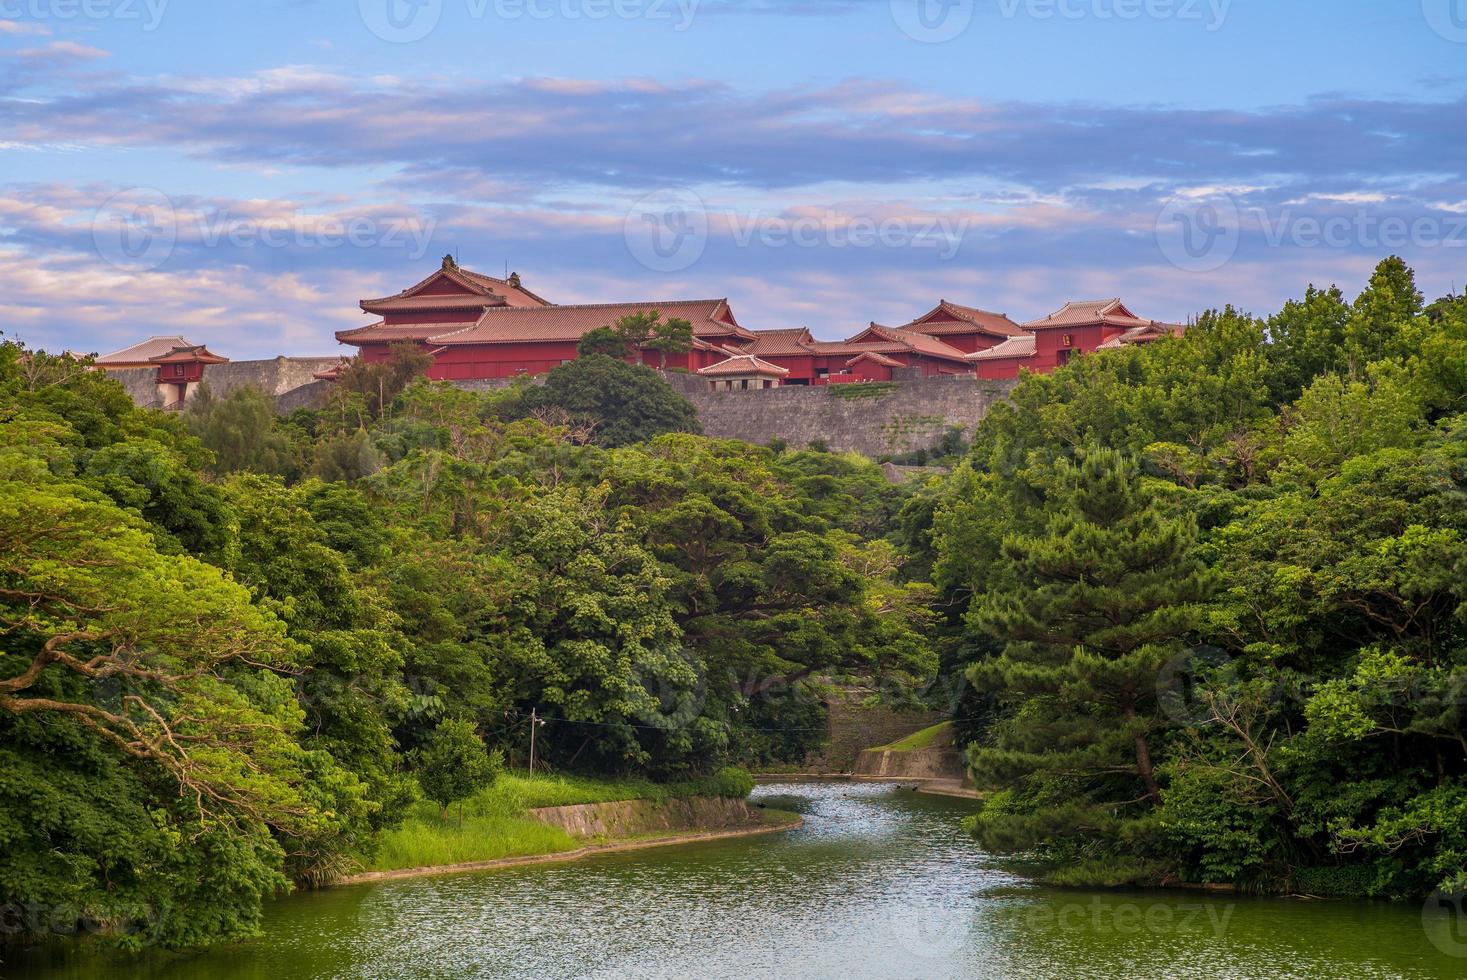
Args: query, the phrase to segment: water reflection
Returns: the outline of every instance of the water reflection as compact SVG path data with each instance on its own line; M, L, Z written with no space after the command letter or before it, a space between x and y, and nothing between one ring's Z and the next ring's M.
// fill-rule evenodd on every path
M1463 975L1467 960L1447 956L1427 940L1418 909L1384 905L1235 899L1182 893L1086 893L1037 888L976 850L956 825L972 804L867 784L814 783L760 787L756 800L804 812L805 827L780 835L610 856L588 862L397 882L296 896L271 907L262 939L182 959L155 955L123 963L91 956L36 957L7 966L40 977L134 977L288 980L307 977L415 978L420 977L994 977L1442 977Z

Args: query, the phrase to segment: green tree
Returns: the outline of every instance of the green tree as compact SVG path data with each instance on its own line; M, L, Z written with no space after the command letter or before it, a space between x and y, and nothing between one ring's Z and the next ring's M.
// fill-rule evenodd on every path
M433 366L433 356L413 341L400 341L390 344L388 358L381 362L368 362L360 356L353 359L340 374L332 395L337 398L352 394L361 395L369 418L378 419L386 415L390 406L413 379L426 373Z
M206 386L189 405L184 415L189 429L215 457L211 469L216 473L229 473L247 470L264 473L289 474L294 470L292 447L286 435L277 428L273 401L264 393L253 386L240 386L221 398L212 397Z
M699 428L696 410L651 369L598 354L580 358L550 370L545 386L525 392L524 403L527 411L550 408L559 409L573 418L587 419L595 424L593 440L603 446L614 447L644 441L664 432L698 432Z
M660 367L665 368L667 354L685 352L691 348L694 334L692 323L683 318L673 318L663 321L659 311L651 310L626 315L619 319L614 325L599 327L584 335L578 345L578 354L582 357L600 355L621 359L640 357L639 351L643 349L659 351Z
M694 328L690 321L679 317L653 323L649 337L643 344L644 348L659 352L659 368L665 369L667 355L687 352L691 349L694 336Z
M442 816L446 819L450 804L459 803L459 823L462 824L462 801L492 784L502 768L502 757L497 753L489 753L471 721L445 719L435 728L426 745L415 753L413 760L419 782L425 795L440 805Z
M1162 801L1156 761L1157 733L1168 727L1156 697L1162 667L1184 651L1183 639L1196 624L1210 589L1210 576L1194 551L1198 533L1191 519L1166 517L1153 492L1142 483L1135 463L1113 450L1090 448L1056 465L1053 496L1045 502L1046 526L1042 533L1007 537L1002 544L1011 586L986 591L975 611L977 624L1006 643L1000 657L972 669L974 683L1017 705L1015 713L972 752L971 761L980 781L1012 791L999 806L984 808L975 825L986 846L1007 851L1047 848L1054 856L1073 858L1087 850L1083 838L1098 830L1116 858L1117 844Z

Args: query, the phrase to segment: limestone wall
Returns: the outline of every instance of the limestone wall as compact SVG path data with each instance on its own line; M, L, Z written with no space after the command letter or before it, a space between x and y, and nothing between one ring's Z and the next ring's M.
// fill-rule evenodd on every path
M647 800L634 800L532 809L529 814L536 820L560 828L577 837L630 837L663 831L710 830L747 825L751 819L745 799L696 797L688 799L675 799L660 803Z
M204 367L203 382L215 396L222 396L239 387L252 386L280 400L277 407L283 412L315 404L324 395L327 383L315 381L313 375L336 364L339 357L290 357L280 356L269 360L237 361ZM156 382L157 368L149 367L124 369L108 372L109 376L121 383L135 403L143 407L160 407Z
M907 379L899 382L713 392L704 378L669 372L666 379L695 406L706 435L765 444L778 438L799 449L819 440L836 452L852 451L875 457L934 447L951 427L971 430L997 402L1009 396L1015 382L952 378ZM248 384L276 397L280 412L319 405L330 386L311 377L338 362L336 357L292 358L282 356L270 360L240 361L206 367L203 381L217 397ZM109 372L140 406L159 407L154 367ZM491 390L511 383L511 378L454 384L470 390ZM893 471L893 479L921 476L921 472Z
M952 426L971 431L997 402L1009 396L1016 382L960 378L928 378L897 382L809 387L791 386L765 390L711 391L705 379L670 372L668 379L697 409L706 435L723 438L736 438L762 445L778 438L799 449L821 440L834 452L852 451L875 457L934 447Z
M872 692L859 688L841 688L832 693L827 701L830 737L828 744L821 756L807 760L806 769L823 772L852 772L861 752L873 746L888 744L948 719L940 713L929 711L895 711L882 704L865 704Z

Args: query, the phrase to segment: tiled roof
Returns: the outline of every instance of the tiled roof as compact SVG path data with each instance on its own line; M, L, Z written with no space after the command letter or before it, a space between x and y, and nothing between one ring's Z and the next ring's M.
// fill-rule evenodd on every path
M212 353L203 345L182 345L174 348L169 352L150 358L149 362L157 364L168 363L186 363L201 362L207 364L217 364L228 363L229 359Z
M490 288L495 292L505 296L511 306L547 306L553 304L527 289L517 279L517 274L512 274L510 279L501 279L459 268L459 273Z
M964 353L934 337L919 333L883 326L872 322L866 330L852 338L846 343L853 344L858 343L858 338L872 334L921 354L951 360L962 361L966 359Z
M1100 325L1129 331L1134 328L1156 327L1164 331L1179 332L1185 328L1175 324L1167 324L1135 316L1117 297L1109 300L1077 301L1067 303L1059 310L1043 319L1024 324L1025 329L1034 330Z
M96 358L94 363L100 366L146 365L153 357L169 354L176 347L193 347L192 343L181 336L152 336L141 342Z
M789 369L765 361L753 355L746 354L733 357L697 371L700 376L714 376L763 375L781 377L790 374Z
M751 337L751 332L723 320L732 316L724 299L709 300L529 307L505 307L488 310L472 325L430 337L432 343L447 346L536 342L577 341L587 333L599 327L612 325L623 316L657 310L663 319L682 318L692 322L695 337L707 338L733 335L743 339Z
M1180 325L1157 323L1153 322L1129 329L1111 338L1099 345L1098 349L1115 349L1125 346L1152 342L1170 336L1179 336L1186 328Z
M495 306L540 307L550 305L547 301L526 289L516 280L500 279L458 267L450 257L445 257L442 266L424 279L393 296L360 301L361 308L370 312L387 312L409 310L466 308ZM426 288L441 280L448 280L466 291L461 293L425 293Z
M413 323L388 325L382 320L362 327L336 332L335 336L339 342L357 345L364 343L387 343L404 340L426 340L431 337L462 329L472 324L467 321L460 320L455 322Z
M847 367L853 366L860 361L869 360L879 365L889 367L902 367L902 363L875 351L865 351L845 362Z
M992 335L1007 337L1020 335L1024 330L1006 315L941 300L935 309L900 328L906 330L932 336L941 336L979 331ZM923 322L944 313L957 319L944 321Z
M1015 358L1030 358L1035 356L1036 350L1035 336L1031 334L1024 334L1005 341L992 348L980 351L967 355L967 359L975 361L982 360L993 360Z
M765 356L774 356L778 355L793 356L804 355L812 353L810 345L814 343L813 336L807 328L800 327L769 330L753 331L753 340L744 346L748 353Z
M319 380L325 380L334 381L338 380L341 373L350 363L346 358L342 358L336 363L322 370L313 373L312 377Z
M412 312L430 310L473 309L502 308L509 306L505 297L497 295L452 293L448 294L432 294L404 297L392 297L375 300L363 300L359 304L363 310L371 313Z

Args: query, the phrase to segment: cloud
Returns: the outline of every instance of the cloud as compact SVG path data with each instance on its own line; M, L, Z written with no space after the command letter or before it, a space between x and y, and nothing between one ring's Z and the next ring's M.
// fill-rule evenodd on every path
M101 49L71 41L58 40L50 42L40 47L19 49L14 51L0 51L0 56L11 57L34 62L41 62L58 65L76 61L90 61L108 57L110 53Z
M1444 124L1467 113L1467 98L1439 102L1323 97L1301 104L1252 110L998 102L956 98L875 81L849 81L817 89L744 91L696 78L678 83L544 78L476 82L354 77L308 66L287 66L236 78L94 78L60 93L51 85L31 98L0 103L0 126L17 140L177 148L209 160L327 168L397 167L426 182L434 171L493 182L616 187L727 185L765 190L813 186L834 181L865 184L917 181L1012 182L1043 193L1134 179L1178 186L1225 183L1269 184L1340 179L1409 183L1428 167L1452 171L1467 154L1467 127Z
M45 36L50 34L49 28L42 24L16 20L0 19L0 35L36 35Z
M287 65L236 77L150 76L98 71L84 52L57 49L54 58L9 59L37 70L7 83L25 97L0 100L0 130L9 146L88 148L103 173L110 153L137 148L187 159L196 176L211 166L291 173L290 186L351 187L352 191L259 195L170 194L174 239L156 267L133 271L106 264L93 225L119 187L107 182L0 186L0 319L49 346L111 348L173 328L239 356L331 352L333 330L364 323L356 299L391 293L420 278L445 251L489 273L518 269L530 287L560 303L728 295L743 322L757 328L805 324L824 337L847 336L866 321L904 322L944 297L1031 319L1083 295L1122 295L1141 314L1179 320L1227 302L1265 314L1313 282L1358 290L1376 260L1396 251L1417 267L1429 295L1460 284L1467 244L1467 127L1459 126L1467 100L1359 99L1339 94L1252 110L989 101L858 79L810 89L745 90L704 80L529 78L495 81L404 75L356 76L311 65ZM672 275L639 266L625 240L626 217L642 194L662 187L695 189L707 205L708 240L697 263ZM1235 258L1206 275L1168 265L1156 236L1164 204L1174 199L1189 205L1224 200L1241 218ZM1398 241L1381 228L1432 223Z

